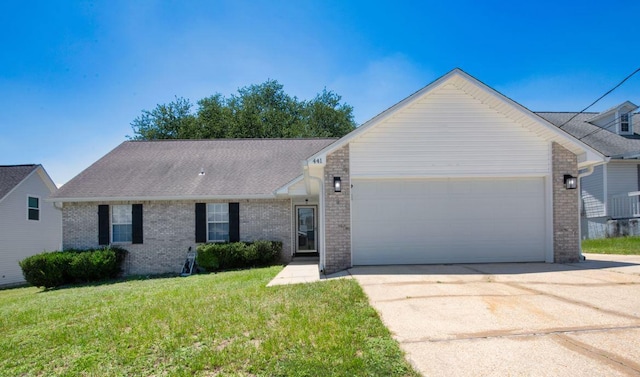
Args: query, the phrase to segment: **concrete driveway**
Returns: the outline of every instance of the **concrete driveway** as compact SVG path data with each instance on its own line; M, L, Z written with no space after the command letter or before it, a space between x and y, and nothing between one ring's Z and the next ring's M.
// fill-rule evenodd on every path
M579 264L546 264L538 263L357 267L349 270L360 284L413 365L425 376L617 376L640 375L640 256L587 255L587 261Z

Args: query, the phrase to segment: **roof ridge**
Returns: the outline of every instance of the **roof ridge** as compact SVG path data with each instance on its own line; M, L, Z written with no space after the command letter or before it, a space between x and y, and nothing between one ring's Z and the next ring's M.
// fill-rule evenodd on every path
M0 168L5 167L31 167L40 165L38 164L17 164L15 165L0 165Z

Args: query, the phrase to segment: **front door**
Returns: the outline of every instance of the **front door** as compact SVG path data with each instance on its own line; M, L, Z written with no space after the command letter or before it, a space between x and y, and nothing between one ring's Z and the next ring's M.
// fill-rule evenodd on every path
M298 254L317 253L317 239L316 235L317 231L316 220L316 206L296 206L296 222L297 244L296 253Z

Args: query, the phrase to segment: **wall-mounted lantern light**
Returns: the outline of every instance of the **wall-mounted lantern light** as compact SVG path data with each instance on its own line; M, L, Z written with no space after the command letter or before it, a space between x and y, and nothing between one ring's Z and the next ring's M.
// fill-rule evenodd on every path
M341 178L339 177L334 177L333 179L334 187L334 191L337 192L341 192Z
M576 189L577 187L578 182L578 178L567 174L565 175L564 176L564 184L566 189Z

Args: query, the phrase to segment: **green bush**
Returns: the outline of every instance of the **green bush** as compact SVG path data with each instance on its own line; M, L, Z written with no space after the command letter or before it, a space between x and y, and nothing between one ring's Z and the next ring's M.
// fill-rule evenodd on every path
M19 264L23 272L25 280L35 286L48 288L62 285L66 283L69 279L68 269L65 267L70 264L71 256L62 252L52 252L50 253L43 253L31 256L21 261Z
M258 258L257 263L261 265L264 265L272 263L278 258L282 250L282 242L278 241L257 241L253 243L254 248L255 247Z
M282 250L282 243L278 241L257 241L252 243L245 242L223 243L210 243L199 245L197 249L197 261L198 265L208 271L213 271L239 268L243 268L267 265L274 262Z
M117 277L120 273L127 251L123 249L113 247L104 249L90 250L71 250L47 252L28 257L19 263L26 281L35 286L49 288L67 284L96 281Z

